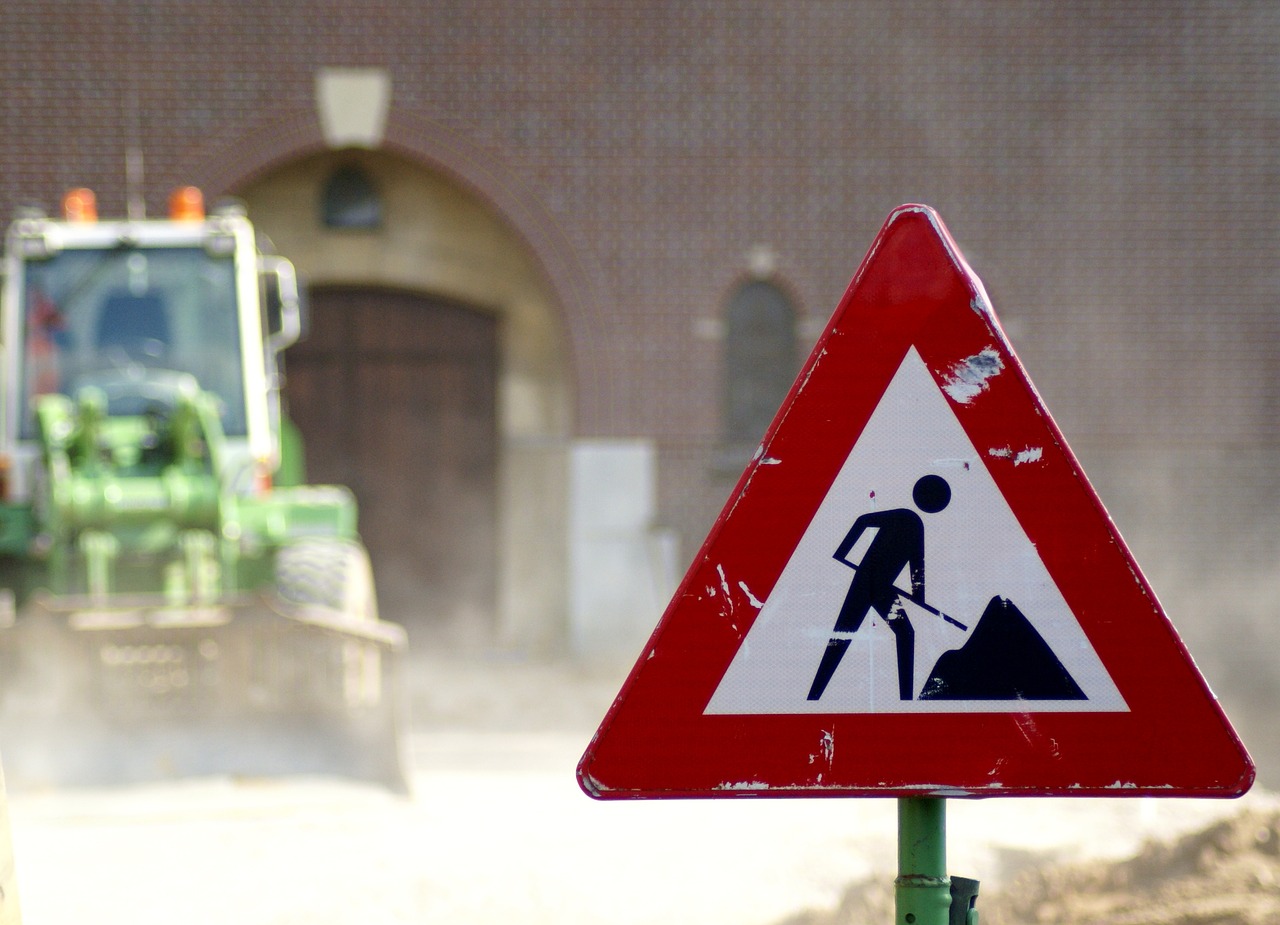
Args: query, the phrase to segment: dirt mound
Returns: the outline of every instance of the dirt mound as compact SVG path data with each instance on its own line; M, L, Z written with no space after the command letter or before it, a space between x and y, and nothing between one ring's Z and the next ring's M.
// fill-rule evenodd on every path
M978 903L981 925L1014 925L1019 922L1045 925L1276 925L1280 922L1280 812L1249 811L1168 843L1149 843L1135 857L1119 862L1094 862L1042 868L1025 872L999 891L982 891ZM882 880L860 882L848 887L837 909L827 912L808 911L792 917L778 925L850 925L894 920L892 883Z

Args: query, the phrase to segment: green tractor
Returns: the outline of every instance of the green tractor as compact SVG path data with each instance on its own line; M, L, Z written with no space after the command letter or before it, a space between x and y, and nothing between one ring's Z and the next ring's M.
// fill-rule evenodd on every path
M9 786L111 784L201 775L338 775L406 789L400 744L400 665L406 642L403 628L379 620L368 557L357 535L355 500L344 487L304 485L300 442L281 412L280 353L301 335L302 319L295 273L288 261L264 252L242 208L232 205L205 215L199 192L185 187L172 199L169 219L99 221L90 191L68 193L60 221L31 212L18 217L7 234L0 318L0 739Z

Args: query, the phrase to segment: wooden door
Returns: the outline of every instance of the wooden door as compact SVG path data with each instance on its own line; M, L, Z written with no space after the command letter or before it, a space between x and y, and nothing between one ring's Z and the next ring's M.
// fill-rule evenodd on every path
M494 623L496 575L496 424L497 320L493 315L421 295L371 288L327 287L311 291L309 336L287 352L285 393L289 411L305 437L309 482L346 484L354 491L360 506L360 529L371 555L382 616L406 625L415 634L478 642L488 638Z

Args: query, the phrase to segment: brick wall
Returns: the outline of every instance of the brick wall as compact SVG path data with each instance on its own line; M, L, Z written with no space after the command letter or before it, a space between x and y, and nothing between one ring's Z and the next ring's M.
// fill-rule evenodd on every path
M777 253L777 274L808 319L826 317L887 213L902 201L926 201L939 209L987 287L1033 378L1191 641L1275 637L1268 620L1275 598L1277 404L1280 162L1280 7L1268 2L915 2L476 0L470 3L301 0L288 4L7 0L0 16L0 214L82 182L100 190L104 211L122 211L125 148L145 147L152 209L174 183L211 178L231 187L278 160L320 146L312 100L315 69L330 65L387 67L393 80L392 123L403 142L417 126L475 152L495 168L487 195L536 201L581 274L588 297L566 308L577 368L576 431L581 436L653 436L660 446L660 511L693 552L730 486L711 469L719 433L721 344L693 334L700 321L717 317L757 244ZM1244 653L1243 642L1204 659L1225 680Z

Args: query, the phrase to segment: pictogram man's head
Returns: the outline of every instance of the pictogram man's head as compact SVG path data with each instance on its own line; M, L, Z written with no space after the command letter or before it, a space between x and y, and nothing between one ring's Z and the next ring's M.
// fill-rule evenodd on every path
M951 498L951 490L949 484L940 476L931 474L922 477L916 482L913 491L913 499L916 506L922 511L928 513L936 513L946 508Z

